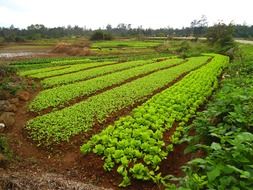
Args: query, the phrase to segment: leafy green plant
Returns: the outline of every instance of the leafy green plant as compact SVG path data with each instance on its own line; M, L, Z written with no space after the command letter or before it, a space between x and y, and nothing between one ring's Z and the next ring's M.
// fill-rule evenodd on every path
M1 153L5 156L6 156L7 159L11 159L13 156L13 154L8 144L7 139L7 138L2 135L0 135L0 153Z
M147 76L138 79L89 98L86 100L69 107L37 117L29 121L26 127L29 131L30 134L33 139L45 144L50 144L63 141L67 141L72 136L88 130L92 127L95 122L99 122L102 123L110 114L128 106L132 106L135 102L142 101L156 90L163 87L184 73L188 72L205 64L210 57L206 56L205 56L191 58L187 63L153 73ZM163 121L158 119L157 124ZM143 125L141 123L137 125L139 127ZM156 118L151 118L152 120L156 120Z
M252 45L250 48L246 47L242 47L242 51L246 52L243 63L237 60L231 63L226 71L226 78L222 81L220 90L214 96L204 112L199 113L196 119L191 126L196 130L196 135L190 138L191 145L187 151L196 151L200 149L206 153L205 158L197 158L189 162L183 169L187 175L183 179L179 179L181 184L178 189L200 190L201 189L238 189L247 190L252 189L253 183L253 129L252 131L253 121L252 113L253 107L253 95L252 86L253 82L251 73L253 56L251 52L248 52L249 49L253 50Z
M65 103L72 99L79 97L86 96L104 88L117 84L123 83L127 80L134 77L141 76L141 75L156 71L182 63L182 59L169 59L169 60L161 62L154 64L149 64L132 68L118 72L103 76L99 77L89 80L75 83L61 86L50 89L45 90L39 93L31 103L30 102L29 109L32 111L39 111L46 108L51 107L55 107Z
M29 71L20 72L20 75L27 76L34 78L39 78L39 79L48 77L52 77L58 75L66 74L74 72L78 72L78 71L95 67L100 66L104 66L109 65L115 63L113 62L103 62L87 63L83 62L85 63L76 64L69 66L60 66L48 68L40 69Z
M70 73L60 76L56 76L44 79L41 83L42 83L43 87L47 88L55 86L67 84L75 82L82 80L93 78L106 74L112 73L118 71L144 65L152 63L152 60L149 60L145 61L142 60L138 61L132 61L124 63L108 65L104 67L95 68L87 70ZM80 69L78 64L77 68ZM102 63L98 63L98 65L100 64ZM110 64L112 63L108 63L106 64ZM61 69L60 71L57 72L61 72ZM83 67L83 65L80 66ZM95 64L90 64L93 65Z
M212 90L218 86L216 84L217 78L221 73L222 69L227 66L229 59L225 56L212 54L208 54L214 57L210 63L194 71L189 74L179 82L161 93L154 96L142 105L132 111L130 116L120 118L113 126L109 126L100 133L95 135L85 144L81 147L81 151L83 154L87 154L87 144L89 145L89 150L94 150L96 145L100 144L107 148L114 148L115 152L111 153L107 152L102 155L105 159L110 158L110 160L116 164L120 164L120 158L126 158L130 164L126 164L121 166L127 169L128 173L133 177L140 180L152 180L157 183L161 183L166 184L166 178L162 177L159 171L159 165L167 156L169 152L173 150L173 144L176 144L180 142L180 137L184 131L184 125L192 116L200 105L206 100L205 97L211 96ZM180 123L173 135L168 139L170 142L169 146L165 144L163 137L164 132L172 127L175 120ZM106 135L109 139L105 141L103 139ZM118 140L113 142L115 138Z

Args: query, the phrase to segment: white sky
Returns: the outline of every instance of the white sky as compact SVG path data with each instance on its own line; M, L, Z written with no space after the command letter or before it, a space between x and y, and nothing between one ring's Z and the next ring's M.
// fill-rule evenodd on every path
M225 23L234 22L232 23L241 24L245 23L249 25L253 25L253 0L123 0L50 0L0 0L0 26L9 26L13 23L15 27L26 27L31 24L43 24L48 27L73 25L85 26L88 28L93 28L104 27L108 24L111 24L114 28L118 23L132 24L133 28L141 25L145 28L152 28L169 27L180 28L183 26L189 26L191 21L195 19L199 19L203 14L207 16L210 25L222 19Z

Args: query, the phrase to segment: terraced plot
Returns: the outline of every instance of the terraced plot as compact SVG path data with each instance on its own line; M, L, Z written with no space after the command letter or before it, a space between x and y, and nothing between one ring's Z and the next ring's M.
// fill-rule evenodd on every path
M61 86L50 89L45 90L39 93L35 99L31 103L28 108L32 111L40 111L49 107L55 107L68 102L68 101L78 97L87 96L97 91L102 89L107 88L113 85L119 85L130 80L132 80L136 77L140 77L144 75L149 74L153 72L173 66L177 65L184 62L182 59L170 59L168 60L154 63L136 67L107 75L99 77L89 80Z
M28 75L29 77L36 78L43 78L56 76L79 71L82 70L97 67L104 66L113 64L116 62L98 62L96 63L92 63L78 64L72 65L68 67L60 69L56 69L56 71L53 67L52 70L45 72L40 72L33 74Z
M186 122L190 119L197 109L212 93L213 89L217 87L218 82L217 78L229 61L227 57L216 54L212 61L208 64L197 70L192 72L170 88L154 96L148 101L141 106L133 110L130 116L122 117L111 126L109 126L99 134L95 135L85 144L81 148L81 152L85 154L91 152L100 155L104 158L104 169L109 171L116 166L118 166L117 172L122 175L123 179L120 186L128 186L131 182L130 177L142 180L152 180L158 183L162 178L158 171L160 162L166 158L169 152L173 150L173 145L179 141L180 134ZM175 121L179 122L179 126L174 133L169 139L164 139L163 135L165 131L170 129ZM165 145L165 141L170 141L169 145Z
M55 65L50 67L24 71L20 71L20 75L35 78L40 81L44 89L29 103L28 107L31 112L27 114L30 119L25 126L28 136L38 145L53 147L59 143L71 141L74 136L74 141L80 143L80 137L86 141L80 148L81 153L86 154L93 153L101 156L104 161L104 169L109 172L116 167L117 171L122 177L121 186L125 187L131 184L131 179L150 180L156 183L163 183L164 179L159 168L162 161L166 159L180 140L185 125L218 85L218 77L229 61L228 57L216 54L205 54L201 56L184 59L163 56L155 58L151 56L145 59L125 62L120 62L115 59L95 61L90 59L88 63L82 59L68 60L61 62L57 60L45 63Z
M61 76L57 76L44 79L42 82L43 87L47 88L60 85L71 83L78 81L92 78L122 70L131 68L135 67L140 66L154 62L152 59L150 60L146 60L134 61L117 64L92 69L63 75Z
M24 76L26 76L31 77L29 76L37 74L41 73L41 74L49 72L63 69L69 68L71 67L67 65L65 66L58 66L45 68L37 69L22 71L19 72L19 75Z
M63 109L59 111L52 112L48 114L34 118L28 122L27 127L28 130L33 139L46 144L51 144L67 140L74 135L78 134L91 128L95 122L103 122L109 115L135 103L147 99L148 96L152 95L155 91L165 87L174 80L183 74L199 67L206 63L209 57L205 56L192 58L188 63L179 65L178 66L156 72L128 83L105 92L91 97L86 100L69 107ZM137 61L135 62L131 62L132 64L136 63L145 64Z
M65 67L77 64L81 64L95 62L99 62L99 61L86 58L82 59L77 59L71 58L74 60L64 60L64 58L51 58L47 59L40 59L32 60L17 62L12 63L11 65L19 70L19 74L22 76L26 76L31 74L40 73L38 72L40 69L44 69L49 71L54 67Z

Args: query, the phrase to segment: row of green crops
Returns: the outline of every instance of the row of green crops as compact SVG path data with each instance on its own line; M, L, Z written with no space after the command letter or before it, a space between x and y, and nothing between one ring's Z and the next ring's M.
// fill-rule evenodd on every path
M186 133L188 143L187 152L195 153L201 150L205 155L201 158L195 158L182 167L186 175L182 178L175 179L180 182L175 186L168 188L175 190L204 190L208 189L227 190L252 190L253 184L253 116L252 112L253 108L253 45L240 45L239 49L242 56L236 57L226 70L223 79L219 85L219 89L205 108L205 110L196 114L197 116L191 125L187 127L187 131L192 131L189 129L194 129L195 134L189 138L188 133Z
M44 79L41 83L42 83L43 87L47 88L60 85L71 83L78 81L92 78L97 77L102 75L111 73L135 67L153 63L154 61L150 59L151 60L143 60L127 62L122 63L118 64L110 65L103 67L95 68L88 70L81 71L73 73L66 74L61 76L57 76Z
M58 69L55 70L53 66L52 68L53 70L45 72L41 72L33 74L29 74L28 76L34 78L39 78L39 79L48 77L52 77L58 75L69 74L67 73L77 72L85 69L89 69L100 66L104 66L113 64L116 62L97 62L93 63L79 64L73 65L71 66L66 68ZM26 74L28 72L27 70ZM35 69L34 72L36 71ZM22 76L22 71L21 74Z
M146 74L173 66L183 62L183 59L169 59L169 60L158 62L153 64L149 64L114 73L89 80L61 86L50 89L45 90L39 93L34 100L30 103L29 107L30 111L40 111L49 107L55 107L65 103L70 100L78 97L85 96L89 95L97 91L105 88L114 85L120 84L127 80L131 78L140 76ZM193 58L190 58L189 61L197 61Z
M39 61L34 60L34 59L27 61L22 61L11 63L11 66L17 68L20 72L25 71L27 71L37 69L47 68L51 67L64 66L68 66L76 64L85 63L96 62L100 62L98 61L86 58L80 59L82 58L77 59L76 57L70 57L73 59L69 60L71 58L57 58L45 59L45 61L39 59ZM107 60L102 60L105 61Z
M53 58L41 59L43 58L37 59L25 60L17 62L11 63L11 66L19 69L19 71L25 71L44 68L62 66L66 66L83 63L100 62L107 62L111 61L115 62L126 61L131 61L143 59L148 59L160 57L166 57L171 56L170 54L166 53L158 53L156 52L151 54L149 53L142 54L138 53L133 53L129 54L125 52L124 54L116 55L90 56L85 58L79 57L75 57Z
M41 68L37 69L21 70L18 74L22 76L27 76L31 77L38 78L50 77L56 75L65 74L71 72L77 71L83 69L91 68L93 67L107 65L114 62L116 63L117 59L109 61L105 59L99 60L96 62L95 60L85 59L87 60L82 59L78 60L74 59L74 60L53 61L50 63L45 63L46 67ZM128 58L129 60L139 60L143 59L144 60L148 58L151 59L157 57L157 55L147 56L142 55L144 56L139 56L135 58L135 56ZM159 57L160 59L164 59L168 58L170 57L168 57L164 55L164 57ZM172 55L170 58L173 58ZM59 65L60 66L55 66L55 65ZM161 56L163 55L162 53Z
M154 47L159 45L163 43L160 41L141 41L125 40L126 41L120 40L122 41L101 41L95 42L92 44L92 48L117 48L124 47L141 48Z
M180 134L186 122L190 119L197 109L211 94L214 88L217 87L218 82L217 78L229 61L228 57L220 55L216 55L211 62L197 70L192 72L180 81L170 88L155 96L141 106L133 110L130 116L124 117L115 122L113 126L109 126L100 133L94 136L85 144L81 147L81 151L84 155L90 152L103 156L104 161L104 169L108 171L112 170L116 166L118 166L117 172L123 176L123 180L120 186L126 186L130 184L130 176L137 179L144 180L153 180L155 183L164 181L159 172L159 165L162 160L166 158L169 152L173 150L173 144L179 141ZM169 140L170 144L166 146L163 137L164 132L172 127L174 122L178 122L179 126Z
M91 59L84 58L86 59L77 59L71 60L73 59L69 60L61 60L53 61L51 62L54 66L55 63L55 65L60 64L68 64L66 65L78 64L87 62L91 62Z
M73 56L69 57L48 58L40 58L25 60L18 61L11 63L11 65L16 66L22 68L22 66L27 67L31 66L31 67L41 66L45 65L46 66L53 66L70 65L77 64L85 62L95 62L112 61L116 60L121 57L125 57L125 55L106 55L102 56L98 56L74 57ZM137 59L141 59L144 57L151 58L164 56L168 56L168 54L159 53L159 55L145 54L132 54L130 58Z
M66 65L62 66L57 66L44 68L36 69L21 71L19 73L20 76L28 76L40 73L50 72L52 71L64 69L71 67L71 65Z
M78 134L91 128L96 121L101 123L111 114L118 111L139 101L145 100L147 96L152 94L156 90L165 86L184 73L188 72L205 64L209 57L205 56L201 57L194 57L195 60L187 63L151 74L105 92L91 97L86 100L69 107L37 117L29 121L26 128L28 129L32 138L45 144L50 144L68 139L72 136Z
M55 63L61 65L63 63L67 63L68 65L69 61L72 61L72 63L76 61L81 61L79 60L86 61L90 61L90 59L85 57L81 58L83 57L56 57L51 58L38 58L26 60L17 61L10 64L19 66L24 65L33 65L40 64Z

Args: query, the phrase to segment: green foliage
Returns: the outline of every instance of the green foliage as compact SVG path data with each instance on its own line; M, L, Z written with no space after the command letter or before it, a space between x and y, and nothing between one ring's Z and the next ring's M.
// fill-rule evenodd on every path
M197 135L192 138L191 145L196 152L196 147L205 151L207 156L204 158L198 158L191 161L183 168L187 175L181 182L181 186L192 190L207 189L233 189L248 190L252 189L253 183L253 129L253 118L252 114L253 106L253 92L252 88L253 82L252 73L252 61L253 57L252 53L253 47L241 46L245 56L242 62L237 60L231 63L225 74L226 78L221 82L221 88L213 98L213 101L208 104L206 111L199 113L197 118L193 123L192 127L196 130ZM202 144L197 143L202 142Z
M132 174L134 178L141 180L149 180L151 178L149 173L149 169L142 164L140 163L136 164L133 166L134 167L130 169L130 173Z
M208 46L208 45L205 41L197 40L199 41L181 40L169 40L171 41L164 42L164 44L160 46L159 45L158 51L167 52L178 55L180 57L184 58L196 56L200 56L203 53L210 52L214 52L213 47Z
M13 155L13 154L9 147L7 140L7 138L1 135L0 136L0 153L2 153L7 159L11 159Z
M23 87L18 83L19 84L17 84L15 76L16 74L16 68L11 67L10 65L4 64L0 64L0 91L7 91L12 94L16 94L17 91Z
M195 38L195 40L198 40L199 37L206 33L207 28L208 29L207 25L208 27L207 17L204 15L203 14L199 20L196 20L196 19L191 22L191 25L192 33Z
M0 40L10 41L14 42L17 41L30 40L28 41L35 40L42 42L50 40L52 41L69 38L74 39L78 37L84 37L91 36L96 30L85 29L82 27L76 26L60 27L56 27L48 28L43 25L39 24L33 24L24 29L15 28L13 25L10 27L0 27ZM146 28L148 29L140 28L132 28L130 24L125 24L123 23L119 24L115 27L107 27L104 29L98 30L104 33L109 33L114 36L121 37L136 37L143 38L146 36L152 37L155 36L164 36L160 38L155 38L156 40L160 39L164 39L165 36L187 36L194 34L195 37L203 36L208 28L207 25L206 18L202 16L199 20L195 20L191 23L191 27L184 27L180 29L176 28L174 29L169 27L156 29ZM245 25L236 25L234 37L241 38L249 38L253 36L253 30L251 26Z
M112 40L113 37L112 36L110 33L101 31L102 30L97 30L96 32L95 30L90 38L90 40L94 41L105 40Z
M189 51L191 50L190 45L188 41L183 41L180 45L178 49L177 50L178 54L179 53L182 58L186 58Z
M107 75L88 80L75 83L61 86L50 89L45 90L39 93L31 103L30 102L29 109L32 111L39 111L46 108L51 107L55 107L65 103L72 99L83 96L89 95L97 91L113 85L120 84L129 79L145 74L155 71L157 71L160 69L164 69L171 66L179 64L183 60L179 59L171 59L156 63L143 65ZM146 62L149 63L148 59Z
M52 112L42 116L39 116L29 121L26 128L29 129L30 134L34 140L42 141L42 143L49 144L62 141L67 140L72 136L78 134L91 128L95 122L103 122L110 114L133 104L139 101L145 100L147 96L151 94L156 90L163 87L184 73L188 72L205 64L209 57L204 56L198 57L190 58L188 62L171 68L155 72L151 74L133 81L112 89L103 93L93 96L84 101L58 111ZM126 65L132 64L132 66L139 64L148 64L144 61L126 63ZM156 118L150 117L153 121ZM117 64L115 68L119 67ZM104 69L100 71L106 70Z
M234 26L231 24L227 25L223 23L218 23L208 29L207 35L207 39L208 41L211 45L216 47L220 53L224 53L230 49L235 47L235 43L233 38Z
M130 40L114 40L112 41L101 41L95 42L92 44L92 48L116 48L120 47L141 48L149 48L157 46L163 43L160 41L154 41L148 40L144 41Z
M165 53L159 53L155 52L149 53L132 52L129 56L129 52L125 52L122 54L112 55L111 51L109 55L103 55L80 57L76 57L70 56L72 57L50 58L40 58L25 60L12 62L10 66L18 69L22 75L27 75L39 73L41 71L38 69L42 69L42 72L46 72L55 69L53 68L68 66L82 63L103 62L124 62L120 60L130 61L143 59L148 59L171 56L171 54ZM101 43L105 43L104 41L102 42L96 42L93 44ZM115 41L111 41L109 42L113 42Z
M83 63L67 66L61 66L48 68L44 69L40 69L29 71L21 72L20 75L25 75L29 77L42 79L43 78L52 77L54 76L66 74L74 72L78 72L78 71L87 69L99 66L104 66L112 64L114 62L98 62L96 63Z
M179 82L161 93L154 96L142 105L134 109L130 116L123 117L116 121L113 126L109 126L100 133L95 135L85 144L81 148L81 152L84 154L96 150L97 145L101 145L105 148L103 153L99 152L99 153L105 160L106 166L108 158L113 168L113 162L122 166L121 168L125 168L132 177L141 180L151 180L157 183L165 183L165 180L158 171L160 162L165 159L169 152L173 150L173 144L176 144L180 142L180 137L184 130L183 126L192 116L200 105L204 102L206 97L210 96L214 88L217 88L217 78L221 73L222 69L227 65L229 60L228 57L214 54L208 54L214 57L210 63L194 71L189 74ZM174 121L179 122L179 125L170 139L171 144L166 146L162 135L173 126ZM181 66L185 66L190 63L185 63L185 64L175 67L175 69ZM128 163L122 162L123 157ZM108 152L107 149L113 150ZM174 69L170 69L171 73ZM122 170L119 171L120 175Z
M15 68L8 66L10 65L4 64L0 64L0 80L4 78L5 77L7 77L11 75L16 73L17 70Z
M86 79L94 78L99 76L111 73L118 71L135 67L151 63L152 61L153 60L142 61L144 60L140 60L138 61L133 61L125 63L116 64L108 63L104 63L103 61L102 65L110 64L112 64L105 67L100 67L82 71L78 71L73 73L66 74L61 76L56 76L48 78L45 79L41 81L43 87L47 88L60 85L67 84ZM82 66L77 66L77 69L80 69L80 67L85 67L81 65ZM94 65L98 65L102 63L98 63ZM76 69L74 65L74 69Z
M8 78L9 77L5 78L1 81L0 87L0 91L7 91L11 94L15 95L17 92L19 90L23 88L22 84L16 83L14 79L13 81L13 78L10 77Z

